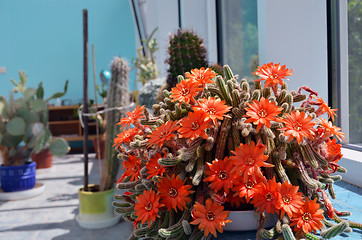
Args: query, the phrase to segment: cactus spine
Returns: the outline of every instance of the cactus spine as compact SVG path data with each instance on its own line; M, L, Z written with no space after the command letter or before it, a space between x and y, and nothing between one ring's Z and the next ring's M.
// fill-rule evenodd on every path
M105 163L101 181L100 191L111 189L115 181L118 171L119 165L119 161L117 157L118 153L112 148L113 140L119 132L119 129L116 125L120 118L126 116L127 109L125 109L120 111L116 110L105 112L106 130L106 136ZM129 76L129 67L127 62L123 59L119 57L115 57L111 63L111 78L108 89L106 103L108 108L121 107L125 107L129 106L130 102L129 101L130 97L128 88Z

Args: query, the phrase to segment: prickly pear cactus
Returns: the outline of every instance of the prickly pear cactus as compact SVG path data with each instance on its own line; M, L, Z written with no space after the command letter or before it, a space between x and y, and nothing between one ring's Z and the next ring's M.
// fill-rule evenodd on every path
M204 67L208 65L207 58L207 51L203 43L203 39L199 38L195 33L190 30L183 30L179 29L176 33L170 36L169 47L168 49L169 57L165 62L169 65L168 72L167 80L166 81L168 90L176 86L178 76L191 71L191 69Z
M297 91L288 91L284 79L293 74L292 70L278 64L268 63L259 68L253 73L260 77L251 88L246 79L238 80L227 65L223 68L224 76L217 75L210 69L196 69L191 73L178 77L178 84L170 91L164 90L164 101L154 105L152 115L145 107L139 107L130 113L128 118L122 118L118 124L125 129L113 140L125 171L118 181L117 188L128 190L124 195L116 195L114 205L117 212L122 213L125 220L133 223L134 230L131 239L207 239L211 234L217 237L217 231L222 232L223 227L229 223L229 210L243 209L247 206L254 208L259 215L258 238L273 239L318 239L313 233L319 232L324 238L330 238L339 234L351 232L351 228L361 228L360 224L340 219L348 212L338 212L328 198L336 198L332 183L342 178L334 172L343 173L347 170L337 164L342 156L339 143L333 137L343 140L344 134L323 116L334 119L336 110L329 108L316 92L306 87L302 87ZM274 227L268 230L264 229L265 212L277 215L277 221ZM132 123L135 128L127 128ZM332 223L329 219L333 220L339 224Z
M68 80L65 84L64 91L56 93L44 100L44 90L41 81L37 89L26 87L27 77L24 72L19 71L20 80L17 82L11 79L14 86L8 101L5 97L0 97L0 145L2 157L6 166L21 165L27 160L32 152L37 153L48 147L53 155L60 156L66 154L69 150L69 145L64 139L58 138L53 138L48 127L48 109L47 105L49 100L61 97L67 92ZM14 99L14 93L22 93L22 97Z
M120 130L116 125L120 118L126 116L127 110L113 110L105 112L106 130L106 136L105 163L104 170L102 175L101 184L101 191L107 190L112 188L116 178L119 166L119 161L117 157L117 153L112 147L114 138ZM111 63L111 79L108 88L106 104L107 102L107 108L125 107L129 106L130 102L130 97L128 88L129 76L129 67L127 62L123 59L119 57L114 57Z

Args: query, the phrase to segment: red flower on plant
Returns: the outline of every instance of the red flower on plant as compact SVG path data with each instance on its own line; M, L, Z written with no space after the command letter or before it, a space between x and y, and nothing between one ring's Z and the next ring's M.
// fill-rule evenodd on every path
M217 75L211 70L213 69L201 67L200 69L194 68L196 69L191 70L191 73L186 73L186 78L192 79L193 80L198 83L203 85L204 87L206 84L207 83L214 83L211 79L215 77Z
M274 214L277 210L276 205L277 207L278 200L280 197L279 188L280 190L280 185L275 181L275 177L272 177L274 178L270 180L265 184L262 182L256 186L256 192L252 200L252 202L257 209L261 213L265 211L269 213Z
M273 167L274 165L265 162L268 158L268 156L263 154L266 150L266 146L260 143L256 144L252 141L249 145L240 143L240 146L235 149L235 151L230 151L236 156L230 156L230 160L234 162L235 167L235 171L239 174L243 175L243 180L246 182L250 176L255 175L260 178L264 177L259 167Z
M115 125L122 125L121 129L123 130L125 127L129 127L131 123L132 124L133 124L140 119L144 118L144 115L143 117L142 113L145 108L144 104L143 106L136 106L136 107L133 111L129 112L127 112L127 117L123 118L121 118L119 122Z
M202 89L196 82L190 79L186 79L175 85L177 86L173 88L172 87L170 97L173 98L172 101L173 102L179 101L179 105L181 106L182 102L188 103L192 103L195 102L194 96L196 96Z
M341 149L342 145L336 143L336 139L330 140L332 139L328 139L326 143L325 143L327 151L329 155L326 159L330 162L332 162L337 163L343 156L341 152Z
M193 187L190 185L185 185L185 181L182 181L179 177L179 176L172 175L172 177L171 178L167 176L162 178L157 184L158 188L158 192L160 193L161 201L167 208L169 211L173 208L176 212L178 207L181 211L186 207L186 203L191 202L191 199L187 196L194 192L195 191L189 190Z
M226 113L230 111L231 107L225 104L225 101L220 99L216 99L213 97L209 97L207 100L206 98L197 101L199 106L192 107L195 109L203 110L208 116L206 120L210 119L214 122L215 126L217 122L217 119L222 120L223 120L223 117L227 117Z
M130 180L128 181L133 181L137 180L140 176L140 172L141 166L140 160L134 155L128 155L128 159L124 160L122 164L122 165L125 170L125 171L122 175L118 180L117 183L118 183L122 182L125 178L130 177Z
M342 132L340 132L341 130L342 129L338 127L333 125L331 121L327 121L327 120L321 118L319 123L320 127L324 128L324 137L328 138L333 136L334 134L337 138L337 139L341 141L342 140L347 141L344 135L346 135Z
M158 146L161 147L165 141L167 141L171 139L177 135L172 132L176 131L179 127L176 121L168 121L159 127L158 127L149 135L147 136L150 137L147 142L149 142L148 147L152 146L153 144Z
M286 77L294 74L292 73L293 69L290 69L290 70L286 68L286 65L280 66L280 64L274 64L272 61L271 63L265 64L262 67L258 66L258 69L252 74L254 74L260 77L262 79L255 80L257 81L266 80L265 85L264 87L268 87L270 85L271 87L276 86L277 86L277 84L283 85L284 84L283 79L289 80Z
M243 198L239 197L237 193L231 192L230 191L230 195L229 193L226 200L230 205L231 207L235 207L239 208L242 204L246 204L245 198Z
M312 96L315 100L316 98L316 104L320 106L319 107L316 112L317 116L319 116L325 113L327 113L330 119L331 117L333 122L334 120L334 116L338 116L337 115L335 112L339 109L331 109L328 105L321 97L313 96Z
M305 115L305 112L293 111L292 110L290 114L286 113L286 115L285 113L286 119L281 120L284 122L285 125L286 126L277 130L285 130L284 135L289 137L287 141L289 142L294 138L296 138L297 142L300 143L303 141L304 137L308 138L312 140L314 139L314 134L313 129L312 129L315 124L315 122L311 121L313 117Z
M194 209L192 213L194 220L190 223L194 225L199 225L198 228L204 232L204 236L208 236L210 233L217 237L217 229L221 234L223 231L223 227L227 223L231 222L231 220L225 218L231 213L228 211L223 211L224 207L218 204L214 203L211 199L206 199L205 206L197 202L194 206Z
M311 200L311 201L307 198L306 197L305 203L300 209L300 211L293 215L291 226L295 226L295 230L296 232L303 231L304 233L308 233L314 231L316 232L318 230L323 226L321 222L324 218L323 214L324 210L320 209L320 204L316 203L317 199Z
M206 121L207 117L208 117L206 113L204 111L200 110L196 110L193 112L189 112L187 117L183 118L180 122L181 127L178 130L180 139L181 138L190 138L190 140L192 140L200 136L201 137L205 139L209 138L205 132L205 129L209 127L209 126Z
M162 158L160 157L162 156L158 153L156 153L156 155L152 158L150 159L148 163L146 163L147 173L147 179L151 179L154 176L162 176L165 171L165 170L164 166L162 166L158 163L158 159Z
M137 128L133 128L131 129L127 129L122 132L119 134L117 134L117 136L114 140L114 145L112 147L116 146L117 148L123 143L127 143L131 142L136 135L140 135L143 133Z
M277 204L277 208L281 210L281 216L284 216L285 212L291 218L294 214L298 212L301 207L304 203L303 198L303 194L300 192L298 192L299 186L295 186L287 182L285 182L281 185L280 190L280 197Z
M136 221L140 221L143 225L147 220L148 223L149 228L150 226L151 221L155 221L156 217L159 217L158 212L159 212L159 208L163 207L164 205L159 203L159 200L160 196L156 194L154 190L144 190L142 194L136 197L136 201L134 209L136 210L135 215L137 216Z
M217 160L212 161L212 163L207 163L208 168L209 169L204 172L207 177L202 180L206 182L211 182L210 184L210 188L216 191L223 189L225 193L229 193L229 191L233 186L233 181L235 177L235 172L231 173L234 167L233 162L227 157L225 157L224 160L220 160L216 159Z
M257 185L261 182L263 182L265 178L261 178L253 176L249 176L249 178L245 182L242 178L239 183L235 183L234 185L235 185L233 189L239 197L245 197L246 201L248 202L253 198L255 194L257 189Z
M270 102L269 99L265 99L263 96L260 100L261 101L254 100L253 103L248 103L246 104L250 107L249 108L245 108L247 114L242 117L248 117L248 118L245 122L245 123L249 123L251 122L255 125L257 125L257 132L259 132L260 128L264 125L269 128L271 127L271 121L275 121L276 120L276 116L281 113L282 109L281 107L276 106L275 102Z

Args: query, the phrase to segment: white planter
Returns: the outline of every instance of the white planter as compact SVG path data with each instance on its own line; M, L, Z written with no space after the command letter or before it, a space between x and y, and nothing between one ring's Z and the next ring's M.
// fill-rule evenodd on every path
M230 211L229 217L227 218L232 221L231 223L227 223L223 229L225 230L223 231L246 231L257 230L259 222L258 221L258 217L259 213L254 211L255 210L249 210L245 211ZM276 216L268 213L266 215L265 225L264 225L266 228L274 226L276 222Z

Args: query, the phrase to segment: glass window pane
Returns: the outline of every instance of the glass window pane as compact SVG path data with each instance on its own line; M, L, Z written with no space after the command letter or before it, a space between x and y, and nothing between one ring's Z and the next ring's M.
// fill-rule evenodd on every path
M231 69L233 70L234 74L238 74L242 77L250 78L252 73L258 65L258 37L257 14L257 0L230 0L226 1L221 1L221 17L222 27L221 31L222 37L222 47L223 51L222 56L222 63L230 65Z
M349 63L349 132L349 143L353 144L357 144L362 146L362 33L362 0L348 0L348 41Z

